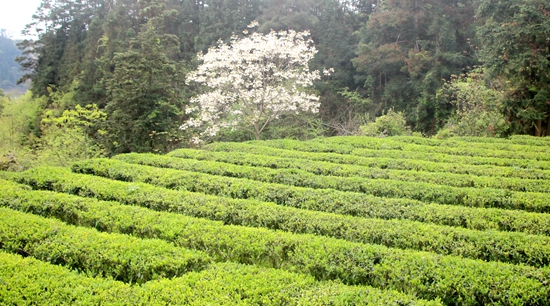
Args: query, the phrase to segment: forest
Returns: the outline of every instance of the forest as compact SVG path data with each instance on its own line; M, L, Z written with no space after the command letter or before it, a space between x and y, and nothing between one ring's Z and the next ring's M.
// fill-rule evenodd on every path
M366 134L374 136L410 133L426 136L474 136L505 137L515 134L550 135L550 3L541 0L160 0L43 0L25 31L38 38L17 43L23 54L16 59L24 73L18 82L30 82L30 91L18 105L8 105L16 99L3 97L3 120L14 120L14 108L26 112L17 124L18 137L8 139L38 150L44 146L73 147L78 145L84 155L111 155L130 152L166 152L188 145L191 131L178 128L191 118L184 110L193 96L200 92L200 86L186 82L186 76L200 64L198 52L206 53L220 41L227 42L233 35L244 36L243 32L252 21L259 22L256 31L266 34L273 30L309 31L317 51L309 65L314 69L333 69L334 73L315 82L312 91L319 96L319 112L315 114L285 115L272 122L261 135L262 139L287 138L306 139L322 136ZM254 135L244 130L226 129L209 141L251 140Z

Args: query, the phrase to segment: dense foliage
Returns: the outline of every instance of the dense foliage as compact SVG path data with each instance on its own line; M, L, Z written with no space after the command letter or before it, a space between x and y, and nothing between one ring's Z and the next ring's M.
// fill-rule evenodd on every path
M504 2L503 1L482 1L477 14L478 18L485 21L483 25L477 29L482 47L481 59L494 78L500 78L505 84L505 113L516 129L524 130L538 136L550 136L550 12L550 2L537 0L517 0Z

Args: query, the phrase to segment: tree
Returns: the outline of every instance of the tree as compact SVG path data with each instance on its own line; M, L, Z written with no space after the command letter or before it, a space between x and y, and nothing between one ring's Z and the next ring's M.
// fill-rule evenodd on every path
M386 114L379 117L374 121L366 124L360 127L361 135L378 137L410 135L410 130L406 123L405 117L402 112L396 112L391 108Z
M285 30L309 31L314 30L315 26L319 21L319 1L313 0L266 0L264 3L264 8L261 15L258 19L260 24L258 30L259 32L266 33L272 30L278 31Z
M524 0L502 1L486 0L481 2L476 16L484 23L478 28L477 33L482 44L481 57L490 77L502 79L507 86L505 104L507 117L520 129L538 136L550 136L550 5L548 1L534 0Z
M179 52L179 43L176 36L162 33L154 22L149 22L132 42L128 51L116 53L111 63L115 70L107 81L107 90L109 102L105 109L108 115L107 128L109 144L107 146L113 154L132 152L166 152L174 149L180 138L177 127L181 125L185 98L184 74L186 69L183 63L177 60ZM159 22L164 17L160 17L155 21Z
M8 101L8 99L5 95L5 94L1 87L0 90L0 115L2 115L2 112L4 108Z
M352 61L359 73L356 78L364 80L364 90L368 92L378 113L390 108L407 113L407 122L416 123L416 129L428 133L432 133L443 124L450 111L442 108L436 102L434 98L438 88L453 74L459 74L463 68L475 64L476 60L471 51L469 39L474 36L474 0L385 0L376 2L375 9L359 33L360 41L357 51L357 57Z
M195 53L201 51L205 51L216 43L220 39L225 40L229 39L233 33L240 32L245 29L247 25L257 18L260 13L260 0L208 0L206 1L200 1L202 5L200 6L198 15L199 31L195 37Z
M198 112L198 117L189 119L181 128L183 129L205 127L200 136L215 136L221 128L243 128L253 133L257 139L270 122L286 114L305 112L317 112L319 107L318 97L307 92L306 88L313 85L313 81L320 78L319 70L310 71L308 63L317 52L307 32L298 32L291 30L270 33L265 35L254 33L241 39L234 36L228 44L221 42L215 47L211 47L207 54L198 56L203 63L193 72L188 75L188 80L204 85L208 91L193 98L190 107L186 108L186 113ZM195 142L200 138L194 138Z
M439 137L446 136L504 137L508 132L509 124L502 112L501 92L498 83L485 81L484 69L477 68L459 76L452 76L450 81L445 83L438 92L437 99L454 106L455 110L455 114L449 118L443 130L437 133Z

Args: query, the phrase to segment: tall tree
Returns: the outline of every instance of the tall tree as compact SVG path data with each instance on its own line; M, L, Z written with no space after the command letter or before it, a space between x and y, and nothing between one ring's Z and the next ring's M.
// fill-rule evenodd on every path
M136 38L140 30L140 24L146 21L140 21L140 7L137 0L120 0L115 3L106 1L99 10L97 14L88 27L85 43L87 47L82 59L81 70L80 74L77 78L77 84L76 96L81 105L85 105L93 103L104 109L109 102L108 89L109 81L114 70L113 59L117 53L127 51L130 45L130 41Z
M33 22L25 28L26 33L38 35L38 41L26 40L18 45L23 51L23 55L17 59L27 72L20 81L31 80L32 84L31 89L35 95L48 95L48 88L57 88L61 90L68 90L74 79L81 71L80 66L85 47L86 30L92 18L98 9L100 0L79 1L69 0L43 0L33 17Z
M200 3L199 10L199 24L200 30L198 34L195 38L195 47L196 51L201 51L205 52L209 47L215 45L218 40L228 41L233 34L240 34L253 20L257 19L260 12L260 0L207 0Z
M514 0L508 1L483 0L476 15L481 21L482 25L477 29L482 48L481 56L484 64L492 78L500 78L507 86L505 103L507 116L514 123L516 128L537 136L550 136L550 2L538 0Z
M362 1L349 2L334 0L317 1L318 7L316 11L318 21L313 30L313 37L319 50L312 66L318 69L334 68L334 72L330 77L316 84L320 95L321 108L320 113L325 125L329 127L331 134L346 135L356 133L360 124L364 121L365 114L368 110L365 103L367 101L357 89L357 82L355 78L357 72L351 61L354 57L358 42L358 36L353 34L360 29L361 25L366 19L366 14L362 13L362 7L357 7Z
M216 47L210 48L204 56L198 56L203 63L189 75L189 79L208 88L206 92L199 95L191 101L194 105L186 109L187 113L198 112L198 117L187 121L181 128L185 129L206 127L196 139L197 143L203 137L215 136L223 128L238 128L250 131L259 140L262 132L269 124L283 115L304 112L318 112L318 96L307 93L306 88L313 85L313 81L320 78L319 71L310 71L308 63L317 52L307 32L292 31L273 31L265 35L254 33L241 39L235 36L228 45L221 43Z
M284 30L307 31L312 31L315 27L319 20L320 6L319 2L314 0L264 0L263 5L262 13L258 20L260 23L259 32L268 33L272 30L279 31Z
M179 59L179 40L175 35L165 34L164 29L167 20L175 17L177 12L164 9L163 3L152 0L148 9L144 9L142 17L147 21L136 38L130 41L130 45L127 51L116 53L111 62L113 73L105 78L109 102L106 107L108 117L106 129L109 136L109 142L107 146L111 153L135 152L145 152L150 151L165 152L173 148L179 142L178 127L182 123L185 98L185 92L184 79L186 67Z
M388 0L377 2L374 11L361 31L361 42L358 49L358 56L352 61L360 73L358 77L364 79L364 87L378 107L378 112L391 108L407 111L409 122L416 124L417 129L426 132L433 132L443 123L443 119L448 113L440 108L433 98L443 79L449 78L451 74L460 72L463 68L476 62L471 52L468 39L474 36L473 25L474 8L472 0Z

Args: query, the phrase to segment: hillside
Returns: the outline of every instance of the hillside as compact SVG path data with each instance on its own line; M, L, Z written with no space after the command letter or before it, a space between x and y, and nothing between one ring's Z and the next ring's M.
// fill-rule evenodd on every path
M218 47L258 34L281 33L292 30L307 35L316 51L308 64L312 71L326 72L311 85L285 74L269 72L269 76L285 75L287 88L292 84L308 87L307 93L318 97L319 106L311 116L296 116L295 111L270 121L261 139L283 138L310 139L314 137L358 135L360 127L393 111L403 114L406 124L412 131L432 136L448 129L455 136L505 137L516 134L550 136L550 65L550 2L546 0L452 0L165 0L85 0L42 0L26 30L38 38L18 44L23 53L18 62L23 70L23 81L30 81L30 90L36 98L45 99L41 111L73 110L76 106L96 105L106 116L105 135L103 144L109 155L131 152L168 152L187 142L191 135L204 132L197 125L185 132L178 131L179 127L198 118L193 98L216 89L201 86L200 78L193 77L194 73ZM225 53L216 63L227 58L222 71L239 71L244 65L237 53ZM246 130L229 132L214 141L248 141L252 135ZM243 77L254 79L254 88L270 86L253 73L260 70L250 68ZM243 87L250 94L256 93L249 84ZM219 97L233 97L234 90ZM242 83L232 77L231 81L234 86ZM242 98L256 103L262 99ZM287 52L266 52L279 56ZM3 69L0 60L0 84Z
M21 51L16 47L16 42L9 38L4 36L0 32L0 89L4 89L2 91L11 93L13 92L24 93L27 88L21 85L17 86L17 81L24 75L20 70L20 65L15 61L16 57L21 56Z
M414 137L348 137L318 138L310 141L276 140L210 144L200 149L179 149L164 155L129 153L106 159L91 159L75 163L70 168L38 167L22 172L0 172L0 302L7 304L87 304L293 305L550 305L550 139L516 135L508 139L462 137L443 140Z

